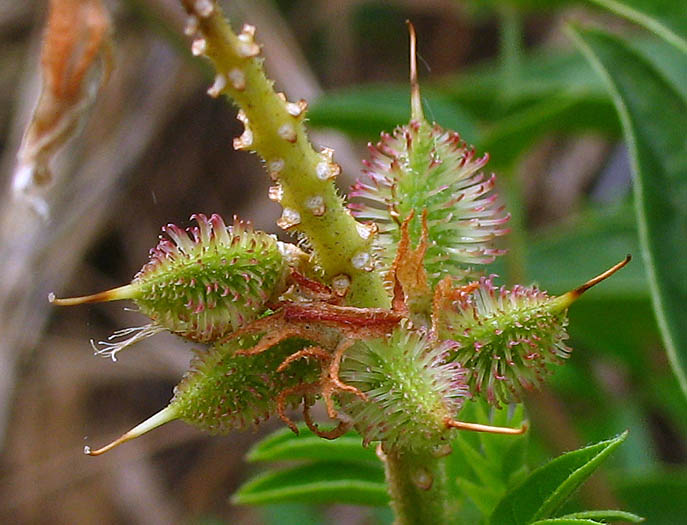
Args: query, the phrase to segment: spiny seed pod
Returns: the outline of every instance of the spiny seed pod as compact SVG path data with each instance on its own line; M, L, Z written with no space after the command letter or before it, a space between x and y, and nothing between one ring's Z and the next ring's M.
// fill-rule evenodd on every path
M351 403L345 405L346 411L352 418L356 429L364 437L364 442L383 441L389 445L422 449L435 446L445 438L449 430L448 421L457 414L469 394L465 380L466 371L459 364L447 362L448 352L452 344L435 344L419 333L409 330L405 323L396 329L388 339L373 339L357 345L347 352L341 377L344 382L360 389L369 399L365 402L351 399Z
M229 229L220 216L215 214L208 219L204 214L192 215L198 225L185 231L171 223L164 228L159 243L150 253L150 259L136 275L131 284L89 296L67 299L51 299L55 304L70 305L92 302L131 299L153 322L147 326L122 330L115 333L99 352L115 357L118 351L150 335L166 330L196 342L211 342L238 329L265 311L267 303L284 291L286 277L291 266L298 267L304 254L294 246L278 242L273 236L252 230L250 225L237 220Z
M300 384L315 381L321 372L318 363L305 360L295 362L285 370L277 372L278 367L286 357L303 347L303 341L292 339L280 343L266 352L246 355L235 355L238 349L250 347L255 341L255 337L235 338L225 343L213 345L208 351L199 352L192 361L190 370L174 390L174 397L168 406L106 446L94 451L87 446L84 451L90 455L99 455L119 445L142 435L170 421L179 419L203 430L213 433L224 433L266 420L276 412L277 400L280 392ZM298 403L302 399L295 397L288 402Z
M319 363L301 359L282 371L276 371L285 358L302 348L304 344L302 340L289 339L264 352L251 355L234 355L232 349L238 346L234 341L215 346L206 354L199 354L191 365L191 370L176 388L170 405L175 407L181 420L212 433L224 433L237 428L244 428L249 424L256 424L274 414L279 393L295 385L316 380L320 374Z
M533 287L516 286L511 289L494 286L493 276L481 278L470 292L454 294L455 299L449 308L442 308L437 318L435 329L439 338L453 341L455 345L451 352L453 359L469 370L467 381L472 395L483 396L493 405L518 401L523 390L530 390L541 384L551 365L560 364L572 351L566 344L567 309L584 291L609 276L629 262L629 255L625 260L582 286L559 297L551 297L546 292ZM435 299L435 307L443 302Z
M358 219L375 221L380 230L376 242L376 253L385 269L390 266L401 234L400 225L413 211L426 209L430 243L425 258L425 265L431 281L435 282L443 275L466 275L465 265L488 264L504 251L493 246L493 239L510 231L504 227L509 218L494 191L495 175L487 176L480 171L487 162L489 156L476 157L474 149L462 142L458 134L428 123L423 116L415 65L415 38L411 28L411 60L412 114L410 123L396 129L392 135L383 133L377 146L368 145L372 156L365 164L365 176L353 186L349 197L362 200L349 204L353 214ZM420 213L410 226L411 239L416 244L421 234Z

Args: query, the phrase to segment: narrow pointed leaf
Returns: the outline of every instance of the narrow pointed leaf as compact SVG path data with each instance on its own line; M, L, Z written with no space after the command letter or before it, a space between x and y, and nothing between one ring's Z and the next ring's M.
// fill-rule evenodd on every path
M627 473L629 472L615 473L609 477L614 491L630 510L645 517L648 523L652 525L672 525L682 522L687 514L687 471L684 467L667 470L661 470Z
M388 503L388 498L383 471L375 466L332 462L317 462L286 469L268 472L250 480L240 487L233 497L232 502L236 504L264 504L282 502L335 503L366 505L384 505Z
M687 302L687 247L685 240L687 233L687 144L685 140L685 116L687 112L687 103L655 69L650 63L627 47L625 43L610 35L596 30L570 30L580 48L606 81L620 117L631 156L637 217L641 244L648 273L650 290L658 323L670 362L685 394L687 395L687 311L684 306ZM685 70L687 70L687 57L683 57Z
M640 523L645 519L632 513L618 510L592 510L590 511L579 512L562 516L559 518L576 519L590 519L604 522L621 521L632 523Z
M535 470L520 484L508 492L504 498L497 506L490 519L490 523L496 525L524 525L538 519L544 519L551 516L583 482L587 480L612 451L626 439L627 431L615 438L564 454Z
M520 475L526 475L525 457L524 452L527 441L527 434L516 436L506 436L487 433L460 433L452 443L454 452L448 459L448 473L456 482L456 487L471 499L484 517L489 516L508 489ZM508 409L495 410L483 401L473 401L465 405L459 416L461 420L514 428L520 426L524 418L524 409L522 404L516 405L512 411Z
M491 464L488 459L472 447L459 435L453 442L457 447L456 453L462 454L470 465L481 482L488 487L501 487L500 473L497 469L498 465Z
M285 427L276 431L254 445L247 455L247 459L254 462L261 461L296 460L311 459L337 461L365 462L377 464L381 471L382 465L372 447L363 448L362 439L358 434L352 432L333 440L326 440L317 436L307 429L306 425L299 425L299 435L294 434L290 429Z
M370 139L377 138L382 130L392 131L396 126L409 121L410 111L410 94L407 86L379 86L372 85L328 93L315 101L308 113L309 122L316 127L333 127L355 136ZM424 90L423 97L426 101L427 119L440 123L447 128L460 130L461 135L466 141L474 142L477 138L476 126L473 120L459 105L447 100L445 96Z
M498 502L499 499L502 495L502 491L491 487L474 483L464 478L461 478L457 480L458 487L468 496L483 515L489 515Z
M532 525L597 525L604 522L593 520L588 520L580 518L550 518L552 519L535 521L531 522Z
M684 3L678 0L590 0L593 2L613 12L647 28L677 47L687 54L687 8Z

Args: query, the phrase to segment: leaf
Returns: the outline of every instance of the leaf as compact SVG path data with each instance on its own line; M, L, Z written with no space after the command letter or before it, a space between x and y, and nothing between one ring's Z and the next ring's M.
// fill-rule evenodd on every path
M648 523L652 525L672 525L683 522L687 512L687 469L683 468L670 471L661 471L634 473L623 472L610 478L614 490L625 503L630 510L645 517Z
M587 95L576 96L565 93L547 97L499 120L498 124L487 129L480 142L480 148L490 153L490 166L494 169L505 169L518 160L520 155L532 147L542 137L553 132L557 132L569 135L585 130L594 129L608 135L619 135L619 129L613 115L613 110L606 97L594 97Z
M382 469L382 465L372 447L362 447L362 437L352 432L333 440L326 440L314 434L304 425L299 425L299 435L294 434L291 430L285 427L276 431L254 445L246 456L249 461L305 460L303 459L336 461L367 462L373 463Z
M252 479L241 486L231 499L234 504L262 504L282 502L337 503L364 505L384 505L388 503L388 495L382 470L370 465L335 462L317 462L285 469L267 472Z
M322 512L317 508L311 505L299 503L283 503L277 504L267 505L261 508L261 514L265 525L323 525L327 522ZM217 523L217 525L226 525L226 521L222 520Z
M457 486L472 500L475 505L484 516L488 516L494 508L504 493L501 488L495 488L489 485L481 485L470 481L464 478L457 479Z
M614 438L564 454L533 471L521 484L509 491L497 506L490 518L490 523L501 525L523 525L538 519L549 518L567 499L600 465L627 437L627 431Z
M360 137L370 140L378 138L381 131L391 132L395 127L408 122L410 117L410 89L406 86L359 86L354 89L328 93L316 100L308 111L308 118L311 125L318 127L332 127L343 131L353 136ZM474 142L477 137L474 121L459 105L450 101L443 95L423 89L423 99L428 120L438 122L445 128L458 130L467 142Z
M620 206L615 209L602 212L590 210L581 214L575 221L532 238L527 256L528 274L543 288L558 295L578 286L603 269L623 258L627 253L636 254L640 251L636 224L631 206ZM643 262L640 257L635 257L627 267L600 286L591 290L585 296L585 301L592 297L596 300L611 298L642 300L648 299L647 284Z
M683 98L687 99L687 70L684 63L684 57L685 53L659 39L652 39L648 41L626 41L627 44L640 55L644 56Z
M549 519L530 522L534 525L597 525L602 522L599 521L582 519L583 518L553 518Z
M459 433L452 443L455 452L448 458L447 468L450 478L456 480L456 487L468 496L484 516L488 516L518 476L525 472L525 446L527 442L527 435L514 436L485 433ZM511 410L504 409L500 410L493 409L481 401L468 402L458 416L460 420L500 426L517 427L522 424L524 417L524 408L522 404L518 404Z
M575 41L606 81L621 119L632 162L636 208L641 243L649 278L649 284L655 312L670 362L686 396L687 394L687 308L687 245L685 241L687 233L687 145L684 139L684 118L687 113L687 103L655 69L651 64L631 50L620 40L603 32L590 30L580 31L570 29Z
M594 3L647 28L675 46L683 52L687 54L687 9L684 3L675 0L590 0Z
M577 512L563 516L557 519L565 518L570 519L585 519L600 520L604 522L613 521L624 521L632 523L639 523L645 520L643 518L632 513L618 510L592 510L590 511Z
M509 5L522 10L544 10L544 11L556 9L572 3L575 0L473 0L470 2L479 7L489 7L495 9L500 9L505 5Z
M534 525L599 525L600 521L591 520L587 520L579 518L553 518L549 519L530 522Z

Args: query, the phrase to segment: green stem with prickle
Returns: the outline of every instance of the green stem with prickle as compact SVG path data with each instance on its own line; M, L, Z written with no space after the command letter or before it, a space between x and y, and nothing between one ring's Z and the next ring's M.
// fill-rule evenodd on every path
M245 79L245 86L239 90L229 81L222 92L230 97L245 113L253 134L253 143L248 148L258 153L268 165L276 159L283 159L284 165L277 177L283 191L280 201L283 207L295 210L300 216L300 223L292 228L306 236L328 278L344 273L350 277L351 285L347 299L350 305L362 307L390 307L390 300L378 273L355 267L351 259L357 254L369 252L372 240L360 237L355 219L349 213L331 180L321 180L317 175L317 167L324 159L313 148L307 137L302 115L295 117L287 111L285 103L274 91L272 82L266 78L260 57L243 57L239 52L241 42L216 5L210 16L199 18L199 31L206 41L205 53L213 62L218 73L228 78L233 70L241 70ZM405 525L424 523L448 523L445 465L445 461L426 453L418 454L406 449L395 448L387 452L385 461L388 485L398 524ZM317 217L305 203L314 196L322 196L325 212ZM285 140L278 131L285 125L292 125L295 132L295 140ZM181 0L189 14L194 14L193 0Z
M393 508L396 518L394 525L442 525L451 522L448 506L449 500L447 490L446 462L444 458L438 458L428 453L415 453L406 449L400 450L396 448L385 452L385 468L386 478Z
M315 150L309 141L303 122L304 113L295 117L287 111L286 103L274 91L272 82L266 78L260 57L245 57L240 51L243 43L233 31L217 5L208 17L199 17L199 33L206 41L205 53L212 61L218 73L229 79L222 92L231 97L245 113L253 136L252 145L247 147L260 155L268 165L277 160L283 160L283 167L278 174L278 181L282 188L281 205L297 212L301 221L290 229L305 235L327 277L345 274L350 278L351 284L347 298L349 303L361 307L389 307L389 299L380 276L369 267L357 268L353 258L359 254L370 254L371 239L361 237L355 220L347 210L332 180L322 180L317 174L317 166L327 159ZM313 197L321 197L325 212L316 215L308 204ZM240 70L246 85L238 89L232 84L231 75ZM292 127L294 134L290 140L284 139L283 126ZM194 13L192 0L181 0L190 15Z

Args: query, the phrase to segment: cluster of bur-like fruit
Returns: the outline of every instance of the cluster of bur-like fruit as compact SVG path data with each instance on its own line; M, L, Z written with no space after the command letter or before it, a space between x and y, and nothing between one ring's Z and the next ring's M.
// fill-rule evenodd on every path
M305 423L322 437L335 438L353 426L364 439L412 449L436 449L457 429L515 433L524 431L458 421L456 416L467 399L480 396L495 406L519 400L522 391L539 385L550 366L570 354L566 343L567 307L589 287L623 266L628 259L577 289L555 298L533 287L499 287L479 268L503 252L494 241L505 233L508 216L495 193L495 176L482 173L487 157L476 158L473 148L462 142L457 134L425 121L414 78L411 121L370 148L372 155L363 178L352 189L349 207L365 237L371 237L372 249L362 269L377 273L386 283L390 308L361 308L347 303L349 277L342 274L328 279L318 266L317 253L286 243L237 220L230 227L218 216L194 215L197 225L186 230L169 224L147 263L129 285L90 296L52 301L63 304L129 299L151 320L146 326L118 331L95 350L114 358L120 350L162 330L210 347L198 350L188 373L177 387L170 405L104 448L87 453L98 454L176 418L212 432L224 432L277 414L295 430L287 409L302 402ZM333 430L320 430L309 409L319 399L324 400L328 416L338 423ZM316 218L324 215L324 208L306 205Z

